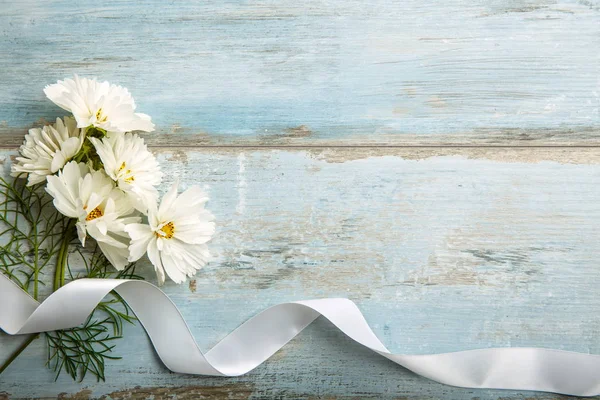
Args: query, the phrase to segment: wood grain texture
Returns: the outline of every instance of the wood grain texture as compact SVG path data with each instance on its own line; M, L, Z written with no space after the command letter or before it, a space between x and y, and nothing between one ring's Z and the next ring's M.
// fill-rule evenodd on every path
M208 267L201 271L191 285L163 287L181 309L202 348L207 349L247 318L266 307L287 300L344 295L356 301L379 338L394 352L425 353L499 346L543 346L600 354L598 317L600 276L595 251L600 231L598 168L585 154L577 164L537 161L533 155L511 162L450 156L410 159L397 155L369 155L362 149L327 149L326 153L303 150L213 149L155 149L169 178L179 177L185 185L200 184L211 194L210 208L218 219L218 232L211 246L214 258ZM479 391L446 387L414 375L353 344L324 321L319 321L264 365L245 377L230 379L206 378L171 374L158 362L141 327L129 327L116 351L125 358L108 365L106 383L73 383L66 377L53 384L53 375L43 367L44 347L41 340L34 344L0 378L0 387L11 398L55 398L60 392L84 398L193 398L201 393L208 398L226 394L234 398L337 398L558 398L552 395L487 390ZM0 355L19 340L1 335ZM141 270L152 280L152 269L148 266ZM2 151L4 159L15 153ZM486 149L502 153L507 149ZM526 149L531 155L540 149Z
M0 5L0 123L7 129L22 129L42 117L51 118L63 114L43 98L43 85L76 73L96 76L130 87L142 111L152 115L162 133L172 131L252 138L276 138L302 126L322 139L333 140L399 141L406 143L423 136L447 144L444 135L457 135L461 142L504 142L534 138L547 142L572 143L571 136L581 136L597 144L599 126L600 5L597 1L545 0L409 1L315 0L299 2L290 0L166 2L162 0L145 1L74 2L57 0L41 2L1 0Z
M600 184L600 3L595 0L436 0L432 2L379 0L147 1L0 1L0 174L5 174L26 129L65 114L43 97L43 86L75 73L109 80L130 88L141 111L152 115L158 131L146 137L170 178L179 177L185 185L200 184L211 194L210 208L218 218L218 232L211 246L215 258L189 285L164 287L184 314L204 350L258 311L282 301L333 296L355 299L379 338L394 352L425 353L497 346L543 346L600 354L598 240L600 236ZM324 398L421 399L558 399L548 394L451 388L420 378L353 344L324 321L319 321L250 375L229 380L170 374L158 361L141 327L129 327L116 351L125 358L108 365L107 383L58 381L44 367L44 343L39 339L0 378L0 400L26 398L115 399ZM0 335L0 360L22 339ZM143 272L153 279L148 265Z

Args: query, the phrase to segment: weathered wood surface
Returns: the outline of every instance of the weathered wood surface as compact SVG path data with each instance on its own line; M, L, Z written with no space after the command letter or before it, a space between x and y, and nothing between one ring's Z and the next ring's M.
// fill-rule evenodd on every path
M598 239L600 231L600 104L599 100L600 4L595 1L509 0L499 1L315 1L91 2L0 0L0 157L4 175L27 128L64 114L43 98L42 86L74 73L106 79L129 87L142 111L153 116L158 132L147 138L169 176L204 186L213 198L209 206L218 218L218 233L211 245L215 258L190 285L164 287L179 307L205 350L257 311L281 301L344 295L356 301L380 339L394 352L423 353L497 346L544 346L600 354ZM129 327L117 350L124 358L108 365L107 383L56 381L44 366L44 345L38 340L0 378L0 398L154 399L237 398L467 398L490 399L559 398L548 394L450 388L416 376L350 343L323 320L318 322L250 375L229 380L171 374L160 365L140 327ZM0 360L16 346L20 339L0 335Z
M298 2L294 0L169 2L161 0L104 2L90 1L0 1L0 122L7 128L21 128L58 113L43 97L41 87L71 74L94 75L130 87L142 111L151 115L163 130L220 135L275 137L302 126L320 137L362 143L382 140L404 143L419 134L446 144L445 135L458 135L462 141L500 142L534 138L571 143L571 135L598 143L599 95L600 4L593 0L476 0L397 1L383 0L314 0Z
M393 153L373 155L361 149L288 150L202 149L184 150L156 150L168 176L203 185L211 196L210 208L218 218L218 232L211 246L215 259L197 275L193 285L165 285L165 290L180 307L203 349L207 349L243 321L269 305L288 300L342 295L357 301L374 330L393 352L426 353L496 346L544 346L600 354L598 311L600 275L596 251L600 230L598 149L589 150L594 156L571 154L580 164L540 161L531 148L507 162L494 161L507 149L488 149L476 159L453 156L407 159ZM12 397L52 397L62 392L93 397L108 395L112 398L168 394L190 399L199 393L216 398L226 393L234 398L281 396L308 398L322 396L390 398L555 398L549 395L484 390L476 391L446 387L416 376L352 344L322 320L252 374L236 379L205 378L172 374L159 364L141 328L132 326L116 349L125 359L109 364L106 383L74 383L65 377L54 383L52 373L43 367L44 350L42 340L30 347L0 379L0 387ZM18 340L1 335L1 349L8 349ZM152 278L150 267L143 271Z

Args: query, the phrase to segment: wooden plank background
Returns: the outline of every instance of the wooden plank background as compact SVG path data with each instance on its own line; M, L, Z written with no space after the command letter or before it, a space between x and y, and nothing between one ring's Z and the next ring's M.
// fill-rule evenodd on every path
M169 178L179 177L186 185L201 184L211 195L210 209L217 215L218 233L211 245L213 260L189 285L164 287L180 308L204 350L258 311L282 301L334 296L354 299L381 340L394 352L426 353L500 346L541 346L600 354L598 241L600 237L600 79L600 3L592 1L491 0L472 1L316 1L90 2L0 0L0 160L4 176L27 128L63 114L42 95L43 86L75 73L106 79L130 88L141 111L152 115L159 131L147 137ZM153 399L238 398L401 398L555 399L561 396L540 393L450 388L421 378L352 344L326 322L320 320L263 366L241 378L221 379L171 374L159 363L141 327L129 327L116 352L124 358L107 366L107 382L57 380L44 366L44 342L38 339L0 378L0 398ZM21 340L0 334L0 360ZM143 270L152 281L152 269L146 265Z

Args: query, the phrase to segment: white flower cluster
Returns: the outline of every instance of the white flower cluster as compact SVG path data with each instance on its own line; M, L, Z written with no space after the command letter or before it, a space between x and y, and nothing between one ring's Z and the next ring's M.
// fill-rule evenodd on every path
M157 185L161 183L162 174L156 159L146 146L143 139L130 131L154 131L154 125L148 115L135 112L136 105L128 90L120 86L76 76L48 86L43 90L50 100L74 116L57 119L55 124L29 130L12 170L12 176L27 177L27 185L45 184L46 191L53 197L53 204L60 213L74 220L79 240L85 246L88 235L95 239L103 253L116 269L121 270L129 263L137 260L147 253L161 284L165 282L165 272L175 283L181 283L205 265L209 256L207 245L215 230L214 217L203 207L209 198L197 187L192 187L178 196L176 182L170 189L159 206Z

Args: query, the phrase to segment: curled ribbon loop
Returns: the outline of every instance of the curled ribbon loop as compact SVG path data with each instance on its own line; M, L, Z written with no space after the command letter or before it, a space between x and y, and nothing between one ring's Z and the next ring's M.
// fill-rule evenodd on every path
M82 324L100 301L112 290L116 291L130 306L145 329L163 363L172 371L181 373L220 376L237 376L247 373L264 362L318 317L322 315L353 340L413 372L443 384L469 388L486 388L541 391L583 396L600 395L600 356L580 353L538 348L495 348L429 355L403 355L390 353L374 334L356 305L351 300L334 298L283 303L267 309L245 322L205 354L199 348L177 307L158 287L143 281L100 279L84 279L73 281L52 294L41 305L6 277L0 273L0 328L10 335L25 334L71 328Z

